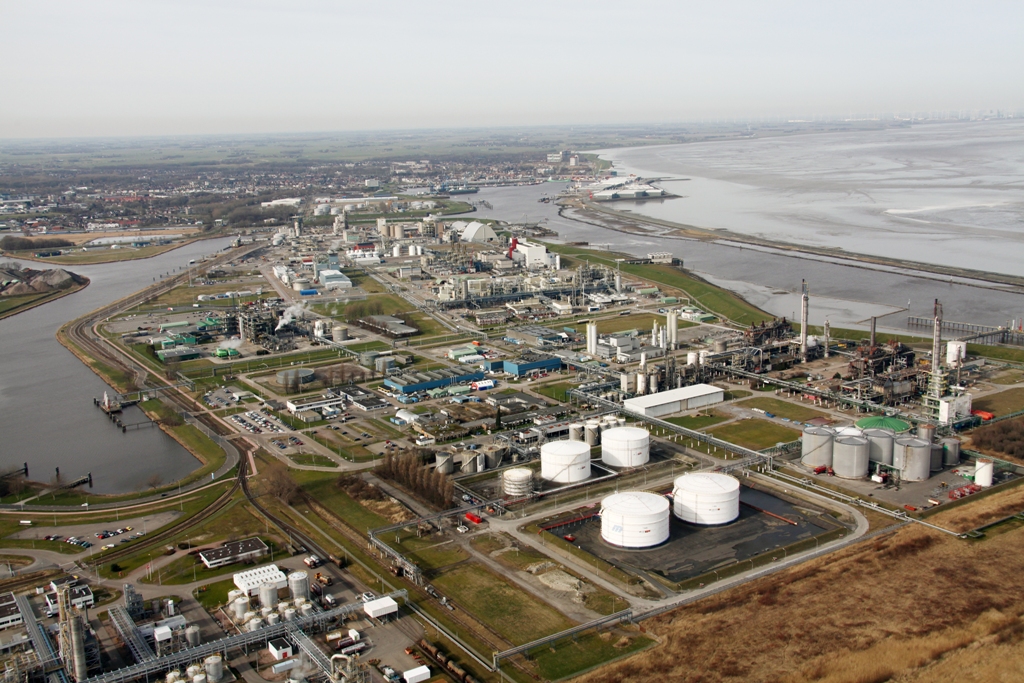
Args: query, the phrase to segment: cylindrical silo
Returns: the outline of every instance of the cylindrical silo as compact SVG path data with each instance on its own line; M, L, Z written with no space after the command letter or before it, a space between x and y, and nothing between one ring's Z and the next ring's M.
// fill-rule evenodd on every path
M500 466L507 448L499 443L494 443L483 446L482 450L485 457L487 469L494 469Z
M961 444L959 440L954 438L946 438L942 440L943 450L943 464L946 466L955 466L959 464L960 460L960 450Z
M477 453L475 457L476 459L476 471L481 472L486 471L487 467L487 459L485 453Z
M893 468L900 472L905 468L905 455L907 442L917 440L913 436L899 436L894 439L893 456Z
M205 658L204 663L205 672L209 683L218 683L223 677L223 658L219 655L212 655Z
M304 602L301 606L299 611L301 616L305 617L311 615L313 612L313 607L312 603L308 602Z
M293 600L309 600L309 581L307 572L303 571L294 571L289 574L287 579L288 583L289 592Z
M295 620L297 612L294 608L290 608L284 611L284 620L289 622Z
M870 447L869 440L861 436L837 436L834 442L833 451L833 462L832 467L836 476L849 479L865 478L868 474Z
M232 612L236 621L242 621L249 608L249 602L247 597L242 597L236 598L232 605Z
M276 625L280 622L281 616L278 612L272 612L266 616L266 622L268 626L272 626Z
M698 364L698 352L688 352L686 356L686 365L690 366L694 366Z
M334 326L332 329L332 337L333 341L337 342L341 342L349 340L349 331L347 327L343 326Z
M532 491L532 485L533 471L527 468L513 468L505 471L502 476L503 492L506 496L516 498L527 497Z
M546 480L561 483L572 483L587 479L591 475L590 448L586 442L577 442L564 440L546 443L541 446L541 477Z
M601 501L601 537L608 543L625 548L643 548L655 546L667 540L669 536L669 501L663 496L649 492L629 491L610 495Z
M203 673L198 674L192 678L192 683L207 683L207 677L204 671Z
M260 616L265 619L271 614L276 613L274 608L270 607L262 607L260 610Z
M574 423L569 425L569 439L572 441L584 441L584 425L581 423Z
M255 617L247 622L247 630L251 632L256 631L262 628L264 624L263 619L259 617Z
M181 672L175 669L175 670L168 671L165 677L165 683L178 683L181 679Z
M585 442L590 446L597 446L600 442L600 420L592 419L586 422L585 429Z
M287 601L279 601L278 606L278 612L282 614L292 605Z
M725 353L727 349L727 342L724 340L715 340L713 343L713 352L716 354Z
M245 595L244 591L238 589L234 589L228 592L228 596L227 603L230 604L234 602L234 600Z
M924 423L917 424L917 437L932 444L935 440L936 429L935 425Z
M195 647L201 644L201 635L199 627L195 625L190 625L185 630L186 641L190 647Z
M826 466L831 467L833 463L833 453L835 434L833 430L827 427L812 426L804 429L801 440L802 444L801 462L808 467Z
M607 465L617 467L636 467L649 462L650 436L649 431L636 427L614 427L602 432L601 442L602 462Z
M993 460L986 458L978 458L975 467L975 472L974 483L982 487L989 487L993 485L994 471L994 464Z
M264 582L259 587L259 597L261 608L275 610L277 603L277 589L276 584L269 582Z
M397 244L393 246L392 251L392 256L395 257L400 257L401 255L401 245Z
M931 454L931 444L919 438L908 438L905 440L901 439L904 443L904 462L901 476L904 481L925 481L930 477Z
M733 476L717 473L691 473L676 478L673 488L673 511L676 517L686 522L703 525L717 525L730 523L739 517L740 484Z
M436 454L435 465L436 470L444 474L451 474L454 468L452 453L441 451Z
M943 445L940 443L932 443L931 446L930 471L933 473L942 471L943 466Z
M186 668L186 678L190 681L196 676L204 671L203 667L197 664L192 664Z
M626 418L622 416L618 416L616 419L616 425L619 427L624 427L626 424Z
M864 437L868 439L869 443L869 461L889 465L893 465L893 454L895 435L891 430L878 428L870 428L864 430Z

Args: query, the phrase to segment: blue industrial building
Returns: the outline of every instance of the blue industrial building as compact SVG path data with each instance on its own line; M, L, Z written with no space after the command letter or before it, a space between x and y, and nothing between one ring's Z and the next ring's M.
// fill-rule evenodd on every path
M411 372L393 376L385 379L384 385L403 394L411 394L451 385L476 381L484 379L485 375L481 370L473 370L457 368L420 372Z
M533 371L556 371L561 368L562 360L558 357L536 354L526 354L518 358L495 361L490 361L487 365L488 370L496 372L504 372L519 377L526 375Z

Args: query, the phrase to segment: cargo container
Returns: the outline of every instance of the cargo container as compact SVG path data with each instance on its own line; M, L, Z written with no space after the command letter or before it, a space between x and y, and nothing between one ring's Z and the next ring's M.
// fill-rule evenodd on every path
M466 513L465 518L469 521L473 522L475 524L479 524L483 522L482 518L477 515L473 513Z
M318 291L314 289L304 289L299 291L300 296L314 296L318 294Z

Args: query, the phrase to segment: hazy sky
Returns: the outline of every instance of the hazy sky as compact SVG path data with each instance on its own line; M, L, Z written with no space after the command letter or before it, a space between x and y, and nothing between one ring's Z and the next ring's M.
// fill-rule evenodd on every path
M1024 2L821 2L748 2L560 1L461 2L433 1L172 0L90 1L0 0L0 93L0 137L274 132L537 124L675 122L716 117L804 116L897 111L1024 109Z

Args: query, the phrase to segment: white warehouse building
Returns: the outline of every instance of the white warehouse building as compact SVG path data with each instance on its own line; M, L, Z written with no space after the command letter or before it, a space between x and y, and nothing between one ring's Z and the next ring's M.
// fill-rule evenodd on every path
M699 384L691 386L632 398L624 400L624 406L627 410L649 417L658 417L719 403L724 400L724 390L715 386L704 384Z

